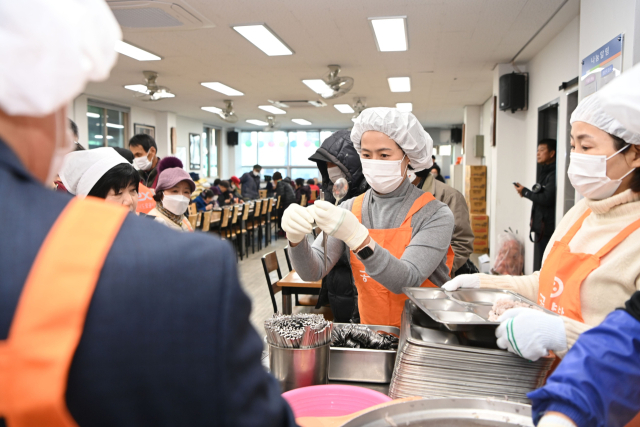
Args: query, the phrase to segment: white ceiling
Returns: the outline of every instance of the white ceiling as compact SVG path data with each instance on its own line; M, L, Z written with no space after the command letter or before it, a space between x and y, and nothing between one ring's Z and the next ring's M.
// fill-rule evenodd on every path
M353 97L366 97L368 106L394 106L398 102L412 102L415 114L424 126L445 127L463 122L463 106L483 104L490 95L492 88L492 69L496 63L508 62L554 13L563 0L245 0L188 0L187 4L211 21L215 28L179 31L124 31L124 40L162 57L163 61L141 62L121 55L108 81L90 84L84 93L121 104L173 112L214 125L258 130L245 119L264 119L267 113L257 108L269 99L318 99L316 95L302 83L301 79L322 78L329 63L342 65L342 75L354 77L355 81L352 91L343 97L327 101L329 106L322 108L289 109L287 115L276 117L284 129L303 128L291 122L291 118L303 118L312 122L314 128L345 128L351 126L350 115L340 113L331 105L339 103L353 104ZM407 15L410 50L404 52L378 52L368 18ZM265 23L295 51L293 56L269 57L233 30L231 25ZM528 60L579 13L578 0L571 0L518 58L518 63ZM142 70L153 70L159 73L158 83L169 87L176 97L153 103L135 100L132 92L122 88L126 84L143 83ZM203 106L224 107L223 100L229 97L199 85L205 81L219 81L245 93L243 97L233 97L236 112L241 120L235 125L228 125L217 116L199 109ZM395 76L411 76L413 90L409 93L390 93L386 78Z

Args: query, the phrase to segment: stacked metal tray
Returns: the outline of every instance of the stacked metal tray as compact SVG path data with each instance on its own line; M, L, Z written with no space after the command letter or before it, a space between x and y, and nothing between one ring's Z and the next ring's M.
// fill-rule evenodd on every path
M400 398L413 396L432 397L480 397L528 403L527 393L541 386L553 362L554 357L548 357L532 362L503 350L492 348L489 341L495 342L495 337L479 337L479 345L485 340L485 346L479 346L467 337L474 331L462 331L454 326L455 331L448 330L450 326L437 328L443 325L424 315L424 311L409 299L405 304L402 323L402 330L399 350L388 395L393 398ZM495 331L495 324L491 331Z

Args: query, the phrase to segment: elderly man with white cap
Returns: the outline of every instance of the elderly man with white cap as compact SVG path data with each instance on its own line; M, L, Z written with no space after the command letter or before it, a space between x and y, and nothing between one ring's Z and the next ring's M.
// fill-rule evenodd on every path
M0 218L4 226L0 227L0 425L11 427L156 426L294 426L293 414L281 395L277 382L261 366L262 341L249 322L250 302L239 286L232 248L226 243L202 234L178 233L156 222L140 219L121 206L90 197L73 197L44 188L61 169L62 161L74 144L67 134L66 105L80 94L87 82L106 79L118 56L113 47L122 34L107 4L101 0L0 0ZM69 188L78 195L90 194L106 171L119 166L120 159L101 157L61 174Z
M305 208L292 204L283 215L282 226L290 243L293 266L303 279L309 281L319 280L328 273L344 252L350 252L351 267L358 292L358 306L362 323L399 326L406 297L401 289L405 287L440 287L449 280L453 261L453 252L450 246L454 225L453 215L448 206L414 186L407 177L409 168L421 170L431 166L432 140L413 114L389 108L371 108L363 111L354 124L351 138L362 162L363 174L372 188L364 194L337 206L317 200L313 207ZM306 237L314 221L328 235L327 266L325 270L321 235L311 246Z
M528 276L510 276L470 275L456 277L443 287L450 291L460 288L495 288L513 290L559 315L553 315L527 308L508 309L500 318L501 324L496 332L498 346L531 360L546 356L551 350L562 359L581 334L604 320L607 315L623 305L640 287L640 170L640 134L627 128L604 110L601 95L597 94L583 99L571 116L571 151L568 177L575 188L584 198L565 215L556 229L545 252L541 271Z

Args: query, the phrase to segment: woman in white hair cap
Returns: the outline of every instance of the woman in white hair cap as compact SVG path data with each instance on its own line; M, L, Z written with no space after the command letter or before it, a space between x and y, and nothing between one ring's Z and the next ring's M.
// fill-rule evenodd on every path
M76 151L66 155L60 177L63 184L69 193L80 197L91 196L124 206L132 212L136 211L138 200L139 175L133 166L113 148L109 147L96 148L98 149Z
M531 360L536 360L552 351L561 358L571 348L581 333L602 322L609 313L622 306L640 286L640 170L640 134L629 130L603 110L599 93L585 98L571 116L571 154L568 175L575 189L585 198L579 202L565 215L556 229L545 252L541 271L528 276L506 276L470 275L457 277L444 286L450 291L460 288L496 288L513 290L561 316L556 316L529 309L519 308L508 310L500 318L501 324L496 333L498 346Z
M295 269L304 280L311 281L319 280L327 274L345 252L349 254L353 274L358 292L358 307L362 323L399 326L406 297L402 291L403 287L440 287L449 280L453 259L453 252L450 245L454 224L453 214L445 204L412 185L407 176L410 167L419 170L432 166L432 140L413 114L389 108L371 108L363 111L354 124L351 139L360 157L365 178L372 188L362 195L337 206L317 200L314 207L306 209L296 205L290 206L283 215L282 225L290 242L292 261ZM328 235L327 266L325 270L323 258L322 235L311 245L306 238L314 221Z

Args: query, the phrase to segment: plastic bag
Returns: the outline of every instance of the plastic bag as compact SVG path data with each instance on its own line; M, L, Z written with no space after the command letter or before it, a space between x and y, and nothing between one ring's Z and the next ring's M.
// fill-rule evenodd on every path
M524 258L524 242L518 234L510 229L499 234L497 240L498 255L496 257L495 263L490 272L495 275L512 275L517 276L523 274Z

